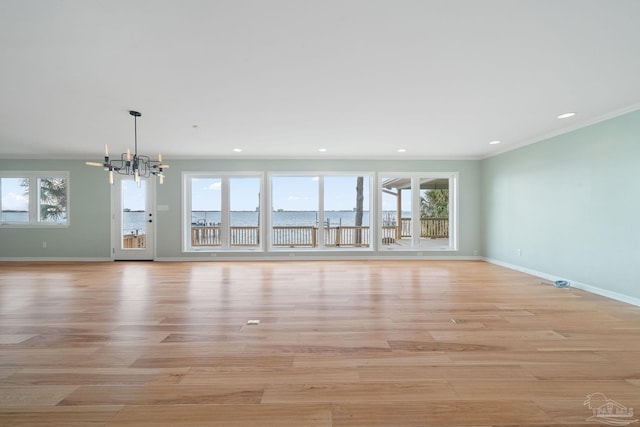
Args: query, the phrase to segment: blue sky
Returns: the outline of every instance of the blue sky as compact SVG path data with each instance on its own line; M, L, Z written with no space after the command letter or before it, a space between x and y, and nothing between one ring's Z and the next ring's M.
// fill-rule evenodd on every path
M24 193L24 188L20 186L22 178L2 178L2 187L1 191L2 197L2 210L17 210L24 211L28 210L28 197Z
M273 183L272 198L273 209L279 209L296 211L317 211L319 204L318 197L319 177L305 176L294 177L290 176L276 176L271 179ZM356 176L325 176L324 180L325 198L325 210L352 210L356 205ZM221 192L221 179L194 179L192 187L192 210L220 210ZM254 210L258 206L259 178L231 178L231 211ZM369 194L368 183L365 178L365 192L364 211L369 209Z
M143 178L141 181L141 185L139 188L133 179L123 179L122 183L123 187L123 198L124 206L122 206L123 210L125 207L134 211L141 211L145 210L145 188L146 182Z

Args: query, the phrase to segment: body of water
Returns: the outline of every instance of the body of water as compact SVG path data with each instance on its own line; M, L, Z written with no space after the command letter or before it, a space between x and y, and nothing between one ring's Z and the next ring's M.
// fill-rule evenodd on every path
M25 224L29 222L29 216L28 212L24 211L3 211L1 216L2 222L15 223L23 223ZM40 221L43 223L60 224L64 224L67 218L62 218L58 220L52 219L45 221Z
M316 226L319 220L317 211L273 211L272 216L274 226ZM326 211L324 214L324 223L333 226L343 225L344 226L354 226L356 213L353 211ZM230 213L232 226L257 226L259 222L258 212L252 211L234 211ZM192 211L192 224L209 225L221 224L221 213L218 211ZM383 221L388 222L396 221L396 212L386 211L383 214ZM370 225L369 218L369 211L364 211L363 216L362 225ZM403 217L410 217L411 212L402 212Z
M272 215L274 226L316 226L318 222L318 214L313 211L274 211ZM145 212L123 212L123 234L145 234L147 222ZM355 226L355 211L326 211L325 216L325 223L334 226ZM259 226L259 216L257 211L234 211L230 213L232 226ZM221 213L217 211L192 211L192 223L202 225L216 225L221 223ZM2 212L2 221L7 222L28 222L28 212ZM390 223L396 220L396 212L384 211L382 218L385 223ZM363 225L369 225L369 211L364 211L363 216ZM403 217L410 217L410 212L403 212Z

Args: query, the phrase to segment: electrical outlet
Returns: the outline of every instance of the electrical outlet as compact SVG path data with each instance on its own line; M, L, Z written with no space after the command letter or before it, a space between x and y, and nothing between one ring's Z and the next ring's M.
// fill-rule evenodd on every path
M42 244L42 248L47 248L47 242L43 241Z
M521 249L517 249L517 254L518 256L522 256L522 251Z

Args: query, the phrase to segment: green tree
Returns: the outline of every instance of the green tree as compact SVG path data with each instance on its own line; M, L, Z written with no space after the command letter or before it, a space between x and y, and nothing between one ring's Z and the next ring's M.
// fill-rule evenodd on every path
M448 212L449 204L449 189L433 189L431 190L426 190L425 195L421 197L420 205L421 219L432 218L448 218L449 214Z

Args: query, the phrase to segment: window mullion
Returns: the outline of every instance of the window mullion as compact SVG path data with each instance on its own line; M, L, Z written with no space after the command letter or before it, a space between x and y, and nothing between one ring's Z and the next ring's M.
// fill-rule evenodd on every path
M39 204L40 196L40 189L37 183L38 179L36 176L31 176L28 178L29 188L29 224L39 224L39 212L40 208Z
M195 250L191 236L191 230L193 214L192 185L193 175L185 175L183 172L183 180L184 186L183 193L184 197L183 216L183 226L184 234L183 238L184 248L186 248L190 251Z
M324 208L324 176L321 174L318 178L318 192L319 190L318 198L319 196L318 205L318 223L316 224L317 230L317 244L319 248L324 249L325 243L324 226L325 228L324 221L325 221L324 216L325 209Z
M411 211L412 243L412 247L419 247L420 245L421 226L420 215L420 177L414 176L411 180Z
M222 248L230 248L230 180L228 176L222 176L221 179L221 226Z

